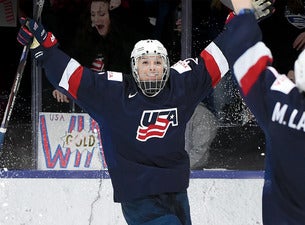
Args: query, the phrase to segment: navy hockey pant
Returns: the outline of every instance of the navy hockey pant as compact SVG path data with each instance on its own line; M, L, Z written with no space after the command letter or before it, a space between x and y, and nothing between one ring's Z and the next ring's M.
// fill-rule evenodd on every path
M148 196L144 198L137 199L130 202L121 203L123 214L128 225L191 225L190 210L187 192L180 192L178 193L168 193L157 195Z

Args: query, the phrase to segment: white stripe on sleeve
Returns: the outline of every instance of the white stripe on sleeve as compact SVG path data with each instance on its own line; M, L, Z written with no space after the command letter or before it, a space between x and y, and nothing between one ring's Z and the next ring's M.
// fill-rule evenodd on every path
M267 56L272 59L272 55L270 51L265 45L263 42L259 42L250 48L242 55L238 59L233 66L234 72L239 84L244 75L248 72L248 70L258 62L262 57Z
M216 62L222 77L228 72L229 68L229 66L226 58L222 52L217 45L213 42L211 42L205 49L208 53L212 55L215 61Z
M62 75L62 77L60 81L59 86L63 87L65 90L69 90L69 83L68 83L70 78L73 74L74 72L80 65L77 61L72 58L71 58L66 67Z

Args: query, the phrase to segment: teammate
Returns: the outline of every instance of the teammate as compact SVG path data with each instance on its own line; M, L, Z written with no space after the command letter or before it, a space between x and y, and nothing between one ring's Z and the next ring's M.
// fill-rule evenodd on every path
M227 59L236 58L246 51L250 45L261 38L257 30L256 22L251 10L242 10L251 8L251 1L232 0L238 15L227 24L225 30L200 53L199 57L182 60L170 67L166 49L158 40L142 40L137 43L131 53L132 76L125 76L119 72L108 71L97 73L83 66L56 47L57 43L56 38L51 33L44 30L43 26L30 19L21 19L22 25L17 38L20 43L24 45L31 44L32 54L45 71L46 76L55 87L59 88L74 99L92 118L100 124L104 147L105 155L114 191L114 201L121 203L123 214L129 225L191 225L190 210L187 189L189 185L190 166L189 157L185 149L185 128L196 107L210 92L223 76L228 72L229 66Z
M260 29L253 29L257 25L253 23L247 27L245 31L250 30L248 39L251 41L242 44L247 45L248 49L244 54L237 54L235 50L229 60L235 78L239 85L240 91L245 101L255 116L266 137L266 145L265 178L263 190L263 225L301 225L305 224L305 171L304 167L305 163L305 83L305 52L304 49L295 63L294 73L294 77L284 75L277 72L275 68L270 66L273 59L270 50L256 37L261 35ZM295 83L292 81L295 77Z

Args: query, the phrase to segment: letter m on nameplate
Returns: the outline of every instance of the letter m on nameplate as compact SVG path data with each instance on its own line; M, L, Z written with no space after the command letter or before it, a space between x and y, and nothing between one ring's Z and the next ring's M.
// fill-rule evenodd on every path
M145 141L149 139L154 137L159 138L163 138L165 135L170 125L174 126L178 126L178 121L177 108L170 108L172 109L152 110L147 110L143 112L141 119L140 124L137 130L137 137L136 135L137 140L141 141Z

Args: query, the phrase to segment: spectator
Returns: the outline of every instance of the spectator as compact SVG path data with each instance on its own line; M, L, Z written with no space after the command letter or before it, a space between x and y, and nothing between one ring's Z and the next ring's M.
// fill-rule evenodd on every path
M287 74L289 70L293 70L294 62L304 47L305 41L305 15L304 0L276 0L274 4L275 10L272 16L266 19L259 24L263 32L263 40L270 49L272 53L273 57L273 65L279 73Z
M80 16L83 12L88 6L90 0L50 0L44 2L44 6L42 16L42 20L47 29L51 29L60 42L60 48L68 53L72 54L74 47L74 39L77 34L77 31L82 21L82 17ZM69 99L58 91L53 88L47 80L43 78L42 81L42 110L52 112L64 112L75 111L76 108L72 100L69 103ZM53 97L57 97L55 102Z
M110 10L110 0L93 0L89 5L90 9L87 10L80 21L86 21L81 24L80 29L77 31L74 43L70 46L70 50L67 51L75 58L84 65L96 71L105 71L103 70L120 71L127 74L130 73L130 62L129 55L135 43L139 40L144 38L148 34L143 34L136 31L125 23L126 19L120 6L118 1L112 1L112 10ZM69 102L68 98L58 90L55 89L52 94L54 98L56 98L58 102ZM123 15L123 19L119 17Z
M180 1L178 0L143 0L145 5L147 15L149 15L150 20L153 26L153 28L151 36L152 39L156 39L160 41L164 44L166 48L170 48L172 45L172 41L174 33L173 27L174 29L175 11L176 9L179 5Z

